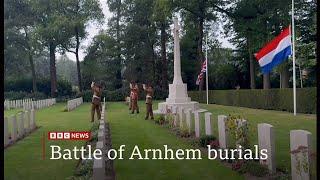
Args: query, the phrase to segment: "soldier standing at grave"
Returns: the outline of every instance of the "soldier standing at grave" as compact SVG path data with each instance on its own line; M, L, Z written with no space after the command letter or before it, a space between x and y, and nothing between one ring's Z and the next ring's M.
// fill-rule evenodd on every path
M102 90L102 86L100 84L93 82L91 84L91 88L93 92L92 102L91 111L91 122L94 122L94 117L95 111L96 111L98 119L101 119L101 100Z
M145 90L146 94L146 115L145 119L146 121L149 117L150 114L151 119L154 119L153 114L152 104L153 92L154 94L153 88L149 82L146 87L145 83L144 85L143 83L143 89Z
M130 88L129 99L129 111L132 110L132 105L131 92L131 85L132 81L130 84Z
M135 82L131 82L130 85L131 94L130 92L131 109L131 113L134 114L135 109L138 115L139 112L138 101L138 94L139 90L138 86Z

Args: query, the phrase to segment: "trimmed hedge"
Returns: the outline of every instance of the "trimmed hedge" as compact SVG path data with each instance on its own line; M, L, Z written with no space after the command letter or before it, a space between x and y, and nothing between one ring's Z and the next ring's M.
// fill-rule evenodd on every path
M21 91L15 92L17 91L11 91L7 92L4 92L4 99L13 100L23 99L32 98L36 100L41 99L46 99L48 96L43 93L40 92L32 93Z
M34 100L39 100L44 99L51 98L51 97L43 93L39 92L33 93L22 91L11 91L7 92L4 92L4 99L9 100L15 100L22 99L31 98ZM56 97L56 101L59 102L65 102L68 100L76 98L81 96L81 94L72 93L71 95L59 96Z
M110 91L104 90L102 94L102 100L105 96L106 97L106 101L125 101L125 97L129 96L130 90L125 88L121 88L113 91ZM156 100L161 100L166 98L168 94L168 92L167 91L163 91L159 89L155 89L154 98ZM82 97L85 102L91 102L92 94L93 96L92 90L85 90L87 91L83 91ZM140 90L139 96L139 100L145 100L145 92L142 90Z
M9 80L5 80L4 83L4 91L7 92L27 92L31 93L32 91L32 79L28 79L22 78L23 79ZM74 94L72 91L72 84L65 80L57 80L57 86L58 96L69 96ZM50 79L37 79L37 84L36 82L38 92L43 93L47 96L49 96L51 92L51 83Z
M293 91L290 87L285 89L257 89L235 90L209 90L209 104L216 104L232 106L236 106L254 108L258 109L275 110L286 111L293 112ZM316 87L310 88L296 88L297 98L297 113L316 113ZM206 103L206 91L189 91L188 94L193 100L203 103Z

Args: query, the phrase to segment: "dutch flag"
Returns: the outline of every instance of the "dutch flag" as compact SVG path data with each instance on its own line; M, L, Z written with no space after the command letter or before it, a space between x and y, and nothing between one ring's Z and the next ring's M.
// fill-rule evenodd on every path
M272 68L278 65L288 58L292 53L291 46L292 48L291 36L290 29L290 25L289 27L285 29L276 37L270 42L262 48L259 52L255 54L255 56L259 64L262 69L263 74L268 73L272 70Z

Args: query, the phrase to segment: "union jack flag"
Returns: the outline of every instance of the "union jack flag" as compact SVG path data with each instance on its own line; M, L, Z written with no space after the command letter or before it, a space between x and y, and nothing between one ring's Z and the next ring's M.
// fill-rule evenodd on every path
M199 73L198 77L196 81L196 83L198 86L203 78L203 75L206 71L207 67L206 63L206 59L202 64L202 66L200 74Z

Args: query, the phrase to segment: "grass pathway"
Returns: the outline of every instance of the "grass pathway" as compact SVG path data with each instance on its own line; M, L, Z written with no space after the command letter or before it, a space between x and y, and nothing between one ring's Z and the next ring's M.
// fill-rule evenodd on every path
M142 102L138 102L141 110L140 114L129 114L128 107L122 103L111 103L107 105L107 118L110 123L112 146L117 150L121 144L126 145L123 160L115 160L115 167L117 179L167 179L242 179L242 177L235 172L223 166L218 161L212 160L208 160L206 156L202 156L202 160L129 160L132 150L135 145L139 146L140 150L152 148L153 149L158 148L163 149L163 145L168 145L168 147L174 150L179 149L189 149L193 147L190 144L179 139L165 128L158 126L152 121L148 121L144 120L145 110L145 106Z

